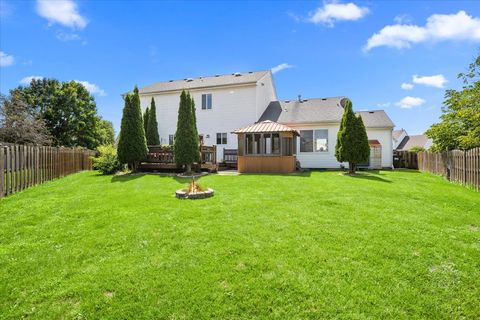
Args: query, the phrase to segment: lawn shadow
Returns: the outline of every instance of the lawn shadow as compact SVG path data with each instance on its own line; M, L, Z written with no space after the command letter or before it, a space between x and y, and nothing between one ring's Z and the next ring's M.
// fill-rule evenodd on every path
M310 177L311 175L311 171L309 170L305 170L307 171L301 171L303 172L298 171L291 173L242 173L239 175L252 176L275 176L294 177Z
M373 171L363 172L358 172L354 175L345 175L352 178L359 179L369 180L387 183L392 183L392 181L386 179L380 176L382 175L379 171L375 170L371 170Z
M118 182L124 183L122 182L128 182L142 177L146 175L145 173L133 173L129 174L115 175L111 178L111 182L113 183Z

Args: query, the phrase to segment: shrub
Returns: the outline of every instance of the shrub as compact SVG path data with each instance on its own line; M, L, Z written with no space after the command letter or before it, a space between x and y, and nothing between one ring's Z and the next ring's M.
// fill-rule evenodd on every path
M93 159L93 165L94 169L99 170L102 174L106 175L108 174L112 174L120 170L122 166L118 159L117 155L117 151L113 145L102 145L97 148L99 156Z
M411 148L407 150L410 152L416 153L420 152L425 151L425 148L424 148L420 146L414 146Z

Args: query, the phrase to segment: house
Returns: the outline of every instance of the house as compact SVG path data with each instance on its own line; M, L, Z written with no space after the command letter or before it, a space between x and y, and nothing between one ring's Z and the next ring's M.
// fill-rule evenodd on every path
M162 144L173 144L178 112L179 97L182 90L188 90L193 97L196 105L197 128L203 145L217 145L217 161L223 161L223 149L238 149L242 139L254 139L255 136L242 135L238 130L262 122L269 121L290 128L292 153L304 168L339 168L342 164L337 161L334 154L336 139L343 111L343 102L346 97L339 97L315 99L300 99L282 101L278 99L272 74L270 70L193 78L155 83L139 89L142 110L149 106L152 96L155 100L160 139ZM393 123L383 110L357 112L363 119L372 150L372 157L365 165L369 167L391 167L393 154L392 137ZM263 135L264 132L258 132L263 142L256 147L265 149L264 155L268 155L267 150L281 152L272 149L275 138L287 138L284 130ZM245 143L240 145L239 155L246 152L249 145Z
M429 138L424 134L420 135L410 135L403 129L398 130L394 130L392 134L393 144L393 149L399 151L407 151L414 147L420 147L426 150L433 144L433 140Z

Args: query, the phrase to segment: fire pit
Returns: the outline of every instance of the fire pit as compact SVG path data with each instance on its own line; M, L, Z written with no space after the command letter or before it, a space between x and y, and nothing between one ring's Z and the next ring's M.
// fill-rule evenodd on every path
M192 177L192 181L189 183L188 188L184 189L180 189L176 191L176 198L181 199L203 199L211 197L214 195L214 190L210 188L208 188L205 190L200 187L195 181Z

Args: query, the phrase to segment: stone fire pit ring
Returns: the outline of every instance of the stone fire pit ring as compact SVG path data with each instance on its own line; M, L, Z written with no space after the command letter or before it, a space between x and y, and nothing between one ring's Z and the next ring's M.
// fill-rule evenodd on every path
M193 193L188 193L190 192L181 189L177 190L175 194L177 199L194 199L192 200L199 199L203 199L212 197L214 194L214 190L210 188L209 187L206 191L202 191Z

